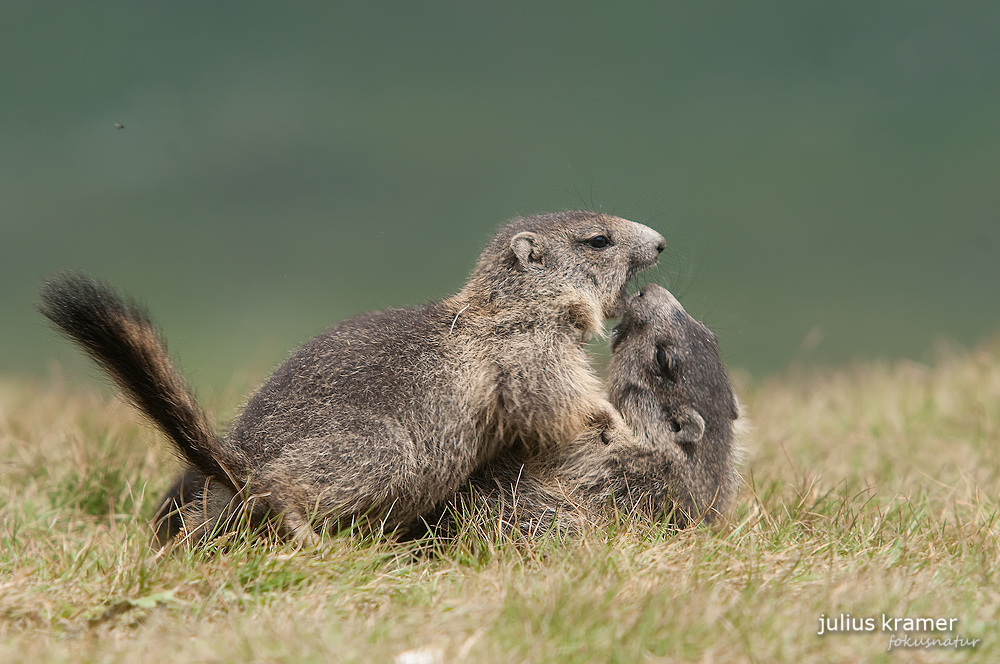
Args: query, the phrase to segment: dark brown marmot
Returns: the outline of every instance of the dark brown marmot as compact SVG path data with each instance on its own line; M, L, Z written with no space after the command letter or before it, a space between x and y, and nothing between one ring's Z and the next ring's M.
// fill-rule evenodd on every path
M666 243L661 235L643 225L603 214L568 212L515 219L502 228L484 250L466 286L455 296L417 308L368 313L343 322L301 346L250 398L227 435L219 437L170 361L164 343L143 310L106 287L82 275L63 275L43 285L40 310L109 372L130 400L168 436L192 468L165 497L161 535L169 538L183 525L188 534L208 532L249 504L254 521L269 513L278 532L311 538L315 531L356 527L391 532L432 508L465 484L475 468L516 442L535 453L560 447L597 422L610 440L628 436L628 429L601 393L582 346L586 338L601 331L602 319L619 314L627 285L636 272L653 265Z
M593 427L569 445L538 453L512 448L478 469L471 482L471 491L460 492L446 512L430 518L433 530L454 528L454 514L475 505L474 514L503 519L504 525L534 535L555 529L570 534L578 532L585 521L595 524L606 523L613 513L641 515L650 519L668 518L677 527L714 519L731 501L738 483L737 467L741 459L740 439L746 426L726 372L720 360L715 334L691 317L668 291L653 283L627 301L620 324L613 334L609 398L635 433L633 438L604 444L598 427Z

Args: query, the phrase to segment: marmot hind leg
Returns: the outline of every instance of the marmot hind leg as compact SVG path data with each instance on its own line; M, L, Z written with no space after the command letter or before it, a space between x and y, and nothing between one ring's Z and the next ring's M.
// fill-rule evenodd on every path
M258 531L269 526L277 533L278 523L270 518L271 508L249 496L246 502L227 486L193 468L188 468L175 482L164 496L152 522L156 542L162 546L179 539L200 542L243 529Z

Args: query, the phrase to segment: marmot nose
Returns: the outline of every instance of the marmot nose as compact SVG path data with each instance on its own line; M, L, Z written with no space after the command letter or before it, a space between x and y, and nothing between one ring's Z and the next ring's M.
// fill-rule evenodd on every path
M642 260L655 262L658 255L666 248L666 241L662 235L654 230L644 225L635 223L636 231L635 245L637 250L642 256ZM656 255L649 253L650 248L655 248Z

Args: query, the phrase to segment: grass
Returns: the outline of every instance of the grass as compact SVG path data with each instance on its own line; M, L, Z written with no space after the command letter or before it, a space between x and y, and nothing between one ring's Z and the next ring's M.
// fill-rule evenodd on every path
M233 539L201 549L153 550L146 521L176 468L163 441L118 400L68 387L56 378L43 382L0 380L0 662L246 662L392 661L403 652L416 651L414 661L539 662L655 662L1000 661L998 565L1000 558L1000 342L966 352L942 349L931 366L909 362L861 365L838 370L796 370L781 378L739 386L755 426L739 502L723 526L678 532L624 520L575 542L514 540L472 520L456 541L398 544L341 536L314 548ZM888 649L890 633L879 630L881 616L959 618L956 629L937 638L980 639L975 647ZM817 635L819 618L844 615L875 618L875 631Z

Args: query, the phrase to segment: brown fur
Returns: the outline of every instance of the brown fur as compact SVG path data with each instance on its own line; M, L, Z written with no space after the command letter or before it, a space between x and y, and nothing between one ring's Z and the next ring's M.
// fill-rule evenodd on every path
M226 525L230 512L216 506L233 503L235 512L253 498L252 519L278 514L281 532L308 537L320 530L356 527L390 531L424 513L460 487L476 467L516 442L535 452L558 448L594 422L624 436L628 429L600 392L581 344L600 329L601 319L619 312L626 285L636 271L651 266L664 246L663 237L644 226L603 214L569 212L516 219L503 227L485 249L467 285L457 295L419 308L376 312L342 322L298 349L249 400L228 434L222 439L203 427L178 428L178 421L200 421L201 411L167 358L164 346L147 319L110 290L82 279L57 279L42 289L43 312L110 371L125 391L168 434L193 468L164 498L161 536L172 536L182 524L189 534ZM81 332L115 318L131 321L89 345ZM147 354L155 359L149 367L139 360Z
M591 427L569 445L541 452L513 448L482 466L472 478L471 493L462 491L437 519L437 526L454 527L452 511L472 502L514 527L534 535L554 528L577 533L584 522L606 523L613 512L636 513L650 519L667 518L678 528L701 520L712 521L731 501L737 486L737 470L741 455L740 439L745 423L718 354L715 337L705 326L691 318L667 290L652 284L627 302L622 320L614 335L609 398L627 420L634 436L606 445L599 427Z

